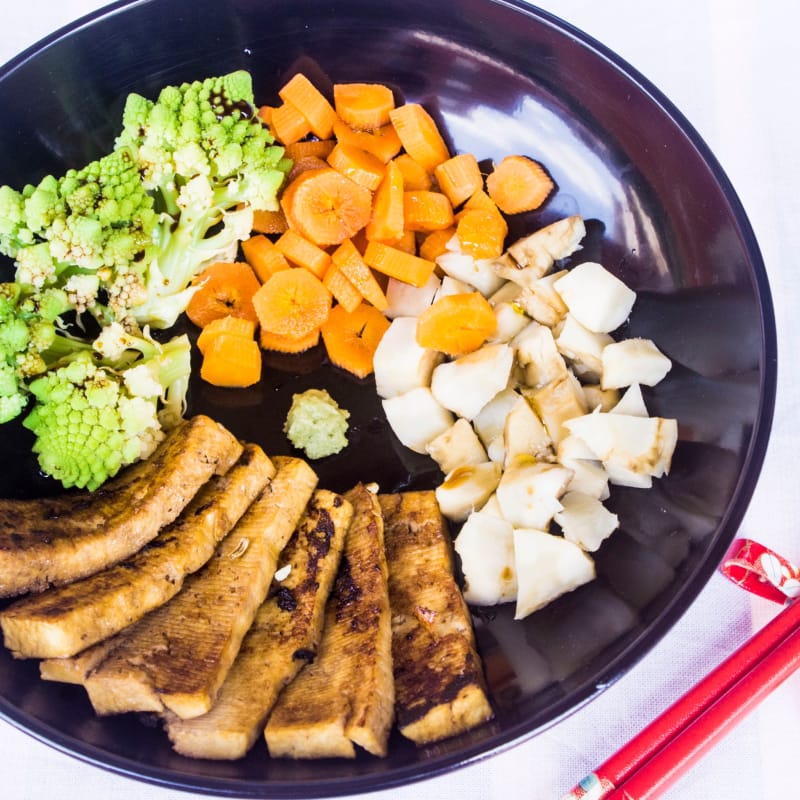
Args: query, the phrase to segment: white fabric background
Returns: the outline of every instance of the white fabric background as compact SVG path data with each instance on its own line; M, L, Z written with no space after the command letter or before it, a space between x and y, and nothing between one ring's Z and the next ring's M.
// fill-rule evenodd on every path
M800 500L794 469L800 444L800 384L793 367L800 362L795 316L800 310L797 258L800 251L800 161L796 42L800 13L796 0L677 0L655 4L632 0L545 0L537 4L605 43L656 84L690 120L711 147L736 188L753 224L768 270L775 303L780 344L780 376L773 434L763 473L741 531L795 560L800 560L797 522ZM416 800L421 794L430 800L555 800L724 658L776 612L777 607L747 595L716 575L689 611L645 659L594 702L536 738L443 777L390 792L393 800ZM795 774L800 746L800 677L795 675L665 796L666 800L774 800L798 796ZM64 756L0 721L0 796L8 800L113 798L117 800L181 800L188 796L119 777ZM0 63L62 25L103 5L102 0L2 0ZM363 795L368 800L389 800L388 792Z

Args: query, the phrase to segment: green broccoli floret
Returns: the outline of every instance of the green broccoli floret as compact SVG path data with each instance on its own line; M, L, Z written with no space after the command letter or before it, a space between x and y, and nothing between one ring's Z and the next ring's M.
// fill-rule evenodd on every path
M59 480L65 488L76 487L94 490L123 467L149 456L163 438L165 429L183 415L190 368L190 345L187 336L177 337L162 345L149 338L130 336L118 325L103 332L101 341L95 342L95 351L78 352L29 383L29 390L34 399L34 406L22 423L36 436L33 448L43 472Z
M226 75L164 88L155 102L134 93L128 96L117 146L135 151L144 185L155 197L155 208L163 214L155 234L156 251L146 273L146 300L132 306L131 314L139 324L162 328L170 327L185 309L196 287L190 286L192 280L208 263L233 257L239 242L251 234L254 210L277 210L277 194L290 164L255 111L251 74L243 70Z

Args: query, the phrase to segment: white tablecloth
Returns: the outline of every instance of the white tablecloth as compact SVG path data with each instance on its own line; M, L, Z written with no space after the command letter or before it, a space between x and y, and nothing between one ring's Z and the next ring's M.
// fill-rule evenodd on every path
M797 140L800 124L796 36L800 19L796 0L673 0L657 4L635 0L550 0L539 5L605 43L656 84L690 120L711 147L736 188L753 225L766 262L774 298L780 345L780 374L772 440L762 475L741 531L795 560L800 560L800 537L796 534L800 499L795 471L800 444L800 385L793 368L800 358L793 313L800 313L800 147ZM555 800L719 662L775 613L778 607L748 595L717 575L671 632L644 660L591 704L549 730L498 755L426 783L364 796L371 800L414 800L422 795L433 800ZM800 751L800 676L795 676L779 689L666 795L667 800L774 800L799 796L795 777ZM139 783L78 762L0 721L0 796L9 800L112 798L116 800L184 800L185 794ZM51 31L103 5L102 0L2 0L0 64Z

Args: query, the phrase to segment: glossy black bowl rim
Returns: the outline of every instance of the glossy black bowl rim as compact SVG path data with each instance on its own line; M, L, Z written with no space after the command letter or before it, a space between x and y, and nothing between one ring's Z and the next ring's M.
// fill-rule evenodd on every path
M505 7L557 30L603 58L646 93L655 105L680 129L708 167L729 206L751 268L751 277L761 316L761 376L758 414L729 510L717 527L726 535L719 535L703 560L687 576L682 587L660 613L596 678L553 705L549 719L535 727L522 722L498 733L486 741L466 746L463 750L399 768L386 775L370 775L302 782L258 781L196 776L178 776L172 771L110 754L101 748L76 739L47 724L30 717L0 698L0 718L54 749L90 765L152 785L222 797L285 798L334 797L384 790L433 778L513 748L577 712L626 673L653 648L680 619L717 570L743 518L757 483L766 454L772 424L777 386L777 337L774 310L766 270L757 240L743 206L723 168L696 129L680 111L648 78L601 42L556 15L521 0L485 0L491 4ZM83 16L34 43L0 67L0 81L33 56L79 30L126 9L159 0L119 0Z

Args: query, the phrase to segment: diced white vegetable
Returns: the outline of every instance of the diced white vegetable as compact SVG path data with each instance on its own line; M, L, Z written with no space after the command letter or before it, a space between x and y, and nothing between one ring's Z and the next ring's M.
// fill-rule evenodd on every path
M429 385L433 369L444 360L443 354L431 349L421 347L416 340L417 319L413 317L397 317L391 323L381 339L373 357L374 376L378 395L383 398L393 397L407 392L415 388Z
M506 417L504 431L504 460L506 464L520 455L532 456L539 460L549 460L553 457L552 442L544 425L525 397L520 397Z
M575 491L568 491L561 499L563 509L555 514L554 520L561 528L565 538L573 542L586 551L593 552L597 550L604 540L616 530L619 524L617 515L609 511L597 498Z
M514 528L506 521L482 510L470 514L455 540L454 547L460 558L462 571L465 580L464 597L468 603L488 606L516 600L517 586L514 552Z
M473 427L487 449L499 436L502 440L505 423L505 419L520 397L520 393L505 387L486 403L479 413L473 420Z
M435 295L441 285L441 279L433 272L427 282L420 288L394 278L389 278L386 290L388 306L384 313L390 320L399 317L417 317L432 303Z
M595 569L593 560L579 547L565 538L553 535L542 530L532 529L515 529L514 534L514 545L517 580L517 600L514 619L521 619L546 605L560 596L594 579Z
M601 375L603 368L602 358L605 347L614 342L609 334L591 331L581 324L572 314L568 313L564 318L557 336L556 343L559 352L568 359L573 362L573 366L582 377L590 374L596 378Z
M672 361L660 351L651 339L631 338L610 344L602 352L602 374L601 385L605 388L620 388L636 383L648 386L654 386L664 378L671 368Z
M677 420L657 417L642 417L623 414L594 412L565 422L565 427L572 433L582 439L603 463L613 483L624 482L626 475L632 482L637 479L633 476L660 477L668 471L677 441ZM640 485L635 482L624 485Z
M628 317L635 301L636 294L619 279L599 264L594 262L586 262L576 266L554 284L555 289L561 296L570 311L581 324L595 332L608 333L620 326Z
M450 295L466 293L475 291L474 287L462 281L445 274L441 280L441 284L434 297L434 302L442 297Z
M504 343L484 346L473 352L437 366L433 372L431 380L431 391L438 402L444 407L464 418L472 420L491 399L507 385L513 362L513 349Z
M526 385L534 388L543 386L567 374L567 366L563 357L558 351L552 331L547 327L532 320L510 343L514 349L516 361L524 371Z
M510 281L505 281L499 289L488 298L490 305L494 306L500 303L510 303L516 301L523 291L522 288Z
M573 476L567 487L568 492L579 492L603 500L607 499L609 495L609 475L600 462L582 440L571 434L559 442L557 450L557 462L573 471Z
M455 522L463 522L473 510L479 510L495 491L502 473L502 466L493 462L486 462L481 464L459 467L447 475L444 481L434 490L442 515Z
M516 336L530 323L530 319L516 302L502 302L494 305L493 309L496 317L496 329L487 339L488 343L509 342Z
M559 465L539 462L529 457L519 457L506 466L496 490L497 498L504 517L516 527L528 527L546 529L556 512L561 510L560 498L572 477L572 471Z
M504 518L495 492L486 502L482 508L480 513L485 514L490 514L503 520Z
M436 264L445 274L464 282L468 284L486 297L495 292L504 282L502 278L496 274L490 263L485 260L476 260L469 254L457 252L447 252L436 258Z
M444 474L448 474L459 467L483 463L487 461L488 457L482 443L469 422L465 419L459 417L454 424L438 437L429 442L426 449L429 454L437 463Z
M428 387L419 387L403 394L381 400L388 423L395 435L403 445L418 453L425 454L427 444L448 429L454 422L453 415L439 404Z
M616 389L602 389L599 385L591 384L584 384L582 387L586 403L587 409L592 411L598 408L602 411L609 411L620 401L620 392Z
M535 410L544 423L551 438L556 444L567 435L564 425L566 421L584 415L587 410L581 386L572 373L568 373L529 394L526 392Z
M625 414L633 416L648 417L649 414L644 401L640 386L637 382L628 387L618 403L609 409L610 413Z
M535 281L530 287L523 288L517 300L528 315L538 322L552 328L556 326L564 317L568 311L567 307L554 287L554 282L568 273L565 269L545 276Z

